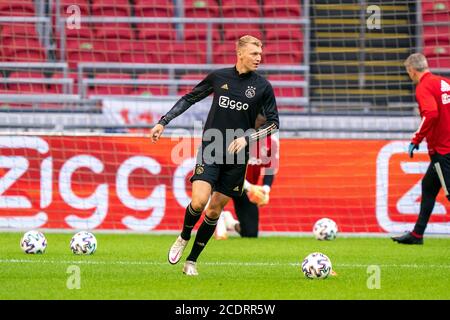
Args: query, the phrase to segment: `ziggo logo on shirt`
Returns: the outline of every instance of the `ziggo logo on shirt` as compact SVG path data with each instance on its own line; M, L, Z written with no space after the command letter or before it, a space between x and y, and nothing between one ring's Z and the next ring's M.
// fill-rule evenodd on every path
M233 100L228 97L224 96L220 96L219 99L219 106L224 108L235 109L238 111L242 110L246 110L250 107L249 106L247 103L243 103L238 101Z

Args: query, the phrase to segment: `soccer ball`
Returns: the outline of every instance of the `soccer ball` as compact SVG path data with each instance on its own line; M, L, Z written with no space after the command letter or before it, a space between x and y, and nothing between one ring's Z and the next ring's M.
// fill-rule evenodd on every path
M92 254L96 251L97 245L97 241L95 237L92 233L86 231L82 231L77 233L72 237L70 244L70 247L73 253L79 255L88 255Z
M20 245L23 251L28 254L40 254L44 253L47 246L47 242L46 238L43 233L36 230L33 230L26 232L23 236L20 242Z
M332 220L328 218L322 218L315 223L313 228L313 232L316 239L321 240L332 240L336 238L338 230L337 224Z
M327 278L330 274L332 270L332 265L330 260L325 254L318 252L309 254L303 261L302 266L302 271L307 278L312 279L322 279Z

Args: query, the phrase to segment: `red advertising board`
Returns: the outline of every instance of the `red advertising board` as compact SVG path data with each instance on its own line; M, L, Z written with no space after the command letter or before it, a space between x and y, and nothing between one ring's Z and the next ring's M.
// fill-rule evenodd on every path
M103 229L145 231L156 230L180 230L185 208L190 200L190 177L194 163L195 140L189 137L181 141L164 138L154 145L146 138L119 136L0 136L0 228L14 228ZM260 210L260 230L278 232L310 232L315 221L324 217L335 219L341 232L400 232L411 229L418 215L420 196L420 181L429 163L425 145L411 160L406 154L408 141L280 139L280 167L273 184L269 204ZM450 233L449 204L441 191L427 231L437 233ZM226 208L233 211L231 202Z

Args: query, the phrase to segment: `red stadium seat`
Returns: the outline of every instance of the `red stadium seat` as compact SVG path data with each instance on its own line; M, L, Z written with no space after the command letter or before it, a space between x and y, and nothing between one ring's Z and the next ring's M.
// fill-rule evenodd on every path
M76 72L69 72L67 75L67 79L73 79L72 92L66 93L69 94L78 94L78 73ZM50 84L48 85L49 89L49 92L55 94L63 94L64 92L63 88L63 84ZM65 79L63 73L61 72L56 72L50 77L53 79Z
M123 41L130 42L134 37L134 33L129 24L123 23L117 24L111 23L113 24L107 24L95 26L91 28L87 26L83 28L74 30L66 29L67 35L66 49L71 53L71 58L76 60L81 59L85 60L86 56L93 55L93 57L87 59L86 61L99 61L120 62L120 57L119 46ZM58 48L60 48L60 39L58 36L57 41ZM74 66L73 61L72 61L70 66ZM95 51L90 53L89 50ZM81 58L76 58L77 55ZM99 57L104 55L104 58Z
M169 0L135 0L135 6L134 4L135 14L138 17L174 17L174 10L173 1Z
M1 27L1 33L2 42L4 42L6 38L29 38L38 39L38 35L36 31L36 27L34 23L9 23L7 24L2 24Z
M59 4L59 8L56 8L56 3L54 0L53 2L55 6L51 15L52 19L53 27L53 31L54 35L59 38L59 31L62 26L67 37L72 34L75 36L76 34L83 35L85 30L90 28L90 25L82 20L81 21L81 29L69 29L68 27L64 27L67 22L74 23L74 20L64 20L70 17L75 13L74 9L68 10L71 6L76 6L80 9L80 13L81 17L86 17L90 16L90 5L89 0L76 0L78 1L70 0L60 0ZM57 21L57 13L58 9L60 18L64 18L63 25L59 24L62 21Z
M449 45L450 43L450 25L425 25L423 28L423 37L425 46L434 45Z
M301 41L303 38L302 29L301 31L302 26L293 24L280 24L276 25L266 24L265 27L266 34L265 35L265 40L268 41L290 40L297 41Z
M135 14L137 17L156 18L170 18L174 16L174 9L172 1L150 0L136 0L134 6L135 10ZM174 27L171 23L165 22L151 22L147 23L138 23L137 25L138 39L166 39L171 40L176 39L176 32Z
M92 16L109 16L113 17L120 16L118 17L127 16L131 16L131 8L128 0L92 0L91 12Z
M9 75L9 79L16 79L23 78L25 82L19 83L8 83L9 92L12 93L35 94L40 94L45 93L48 91L45 83L37 83L31 82L31 78L36 79L39 81L39 79L45 79L45 75L40 72L34 71L17 71L13 72Z
M0 36L2 49L7 52L6 56L1 60L14 60L16 55L19 57L25 58L25 61L45 61L45 54L38 40L38 35L36 31L34 23L11 23L2 25L1 34Z
M94 38L95 32L95 30L89 25L83 25L85 26L79 29L71 29L65 28L64 32L67 40L72 40L89 39Z
M294 65L301 64L303 56L301 43L297 42L292 42L289 41L285 42L280 42L268 43L263 50L262 64L283 64Z
M190 41L183 42L173 43L170 46L170 53L167 57L166 63L187 64L205 64L207 59L206 54L206 42Z
M151 84L147 85L140 85L136 86L136 88L133 92L134 95L151 95L149 96L157 95L155 96L168 95L169 93L169 86L162 84ZM144 74L140 74L138 77L139 80L165 80L170 78L167 74L153 73L146 73Z
M34 4L32 0L13 0L15 1L7 0L0 0L0 16L34 16L35 14L35 8Z
M120 40L118 39L125 40L129 40L134 38L134 32L130 24L126 23L110 23L98 25L94 24L95 37L99 39L108 39L115 40L113 39Z
M241 37L245 35L250 35L255 37L263 41L263 33L259 25L257 24L233 24L231 25L224 25L224 40L227 41L236 41Z
M275 75L269 75L267 78L272 84L275 96L278 97L303 97L304 93L304 88L300 87L278 86L275 81L304 81L303 76L294 74L277 74Z
M186 74L181 76L180 79L181 80L194 80L198 83L203 80L206 76L206 74L200 74L196 73L194 74ZM183 95L190 92L196 85L196 84L189 84L191 85L185 84L182 84L178 85L178 95Z
M219 17L219 8L217 2L214 0L185 0L185 17L190 18L212 18ZM207 32L208 28L207 24L198 24L186 23L184 26L184 40L203 40L207 39ZM212 40L220 40L220 36L219 27L217 24L212 24Z
M261 12L258 0L222 0L222 11L223 17L241 17L256 18L261 16Z
M195 17L199 18L208 17L218 17L220 12L218 4L216 0L184 0L184 7L185 17Z
M60 0L60 12L61 16L66 17L71 15L72 11L67 12L67 10L70 6L75 5L80 9L80 12L82 16L90 16L90 5L89 0Z
M428 52L435 50L435 46L446 45L450 44L450 27L448 23L450 20L450 0L424 0L422 3L422 19L425 24L423 28L423 39L425 47L429 47ZM438 59L433 57L432 64L437 64ZM445 24L433 25L436 22L445 22Z
M67 60L70 68L75 68L78 62L103 62L108 61L107 55L105 51L104 42L100 42L93 39L80 39L67 42L66 51Z
M172 24L166 23L143 23L143 24L137 24L138 36L139 39L156 40L172 40L176 39L176 33L175 29Z
M203 24L190 24L192 25L187 24L186 27L184 31L184 39L187 40L194 40L198 41L207 40L208 33L207 26ZM212 32L211 37L212 35L212 41L217 42L221 40L221 37L220 32L218 28L213 26Z
M257 18L261 17L261 11L257 0L222 0L222 11L223 17L230 18L230 17L243 18ZM230 40L235 41L242 36L248 34L258 38L262 40L263 34L261 30L261 25L257 24L250 23L244 24L223 24L224 36L224 40L226 41Z
M164 63L166 60L169 53L170 48L170 41L148 40L138 40L140 41L123 42L118 44L118 51L120 55L120 61L126 63Z
M430 68L450 68L450 45L446 45L448 46L431 46L425 47L424 52L424 54L427 58L428 63Z
M81 45L86 42L86 43L93 42L95 38L94 35L94 31L90 29L87 25L86 27L78 29L69 29L65 28L64 31L66 36L65 49L67 54L68 48L72 51L76 49L78 44ZM57 54L58 59L61 59L61 42L62 38L60 34L55 35L56 45L58 49Z
M236 52L236 47L235 43L231 42L225 42L225 43L217 45L217 46L213 52L213 63L216 64L235 64L237 59Z
M421 1L422 5L422 12L424 15L428 14L437 13L441 13L450 12L450 0L423 0Z
M423 22L437 22L439 21L446 22L450 21L450 0L426 0L422 2L422 6Z
M88 94L89 96L94 95L127 95L131 94L134 88L132 84L96 84L89 87ZM120 80L130 80L131 78L130 74L118 73L110 73L104 74L103 73L95 75L94 79L102 79L109 80L113 79Z
M301 17L301 8L299 0L264 0L263 12L263 16L267 18L272 17L288 18L289 17Z
M45 51L38 40L33 38L11 38L11 41L7 43L2 43L2 47L4 56L10 61L25 62L46 62L46 56Z

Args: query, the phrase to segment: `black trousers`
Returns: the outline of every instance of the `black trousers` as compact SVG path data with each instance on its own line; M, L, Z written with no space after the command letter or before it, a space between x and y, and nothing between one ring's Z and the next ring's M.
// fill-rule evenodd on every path
M450 192L450 154L442 155L437 153L432 155L430 164L422 180L422 195L420 211L414 230L414 232L420 235L424 234L427 225L435 204L436 198L441 188L443 188L448 200L450 201L450 195L447 193ZM439 178L438 170L438 166L443 174Z
M447 192L450 192L450 154L443 155L436 153L431 156L431 161L422 181L422 193L425 193L425 196L431 196L435 198L439 192L442 187L446 193L447 197L450 201L450 197ZM439 164L440 169L442 173L442 176L440 180L437 170L437 164ZM441 179L443 179L443 183L441 183Z
M234 206L237 217L240 223L241 230L240 235L243 237L258 237L259 221L259 211L258 206L250 201L245 191L240 197L233 197Z

